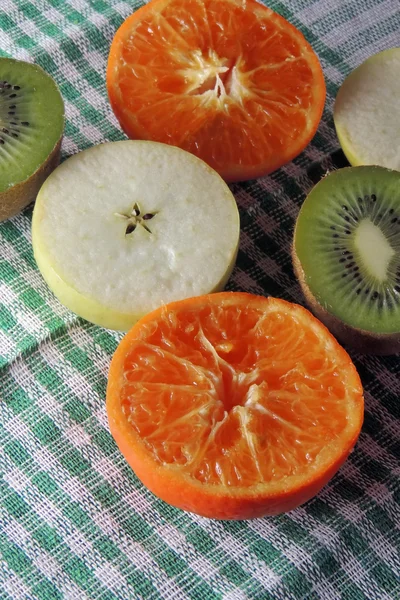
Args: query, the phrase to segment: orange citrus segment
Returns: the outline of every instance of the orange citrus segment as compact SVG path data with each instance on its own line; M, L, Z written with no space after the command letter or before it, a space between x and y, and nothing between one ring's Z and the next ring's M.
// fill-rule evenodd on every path
M324 326L302 307L275 299L228 292L189 299L160 308L141 320L121 342L111 365L107 395L107 407L111 431L128 461L145 484L163 499L188 510L215 518L243 518L287 510L306 500L325 484L345 459L358 437L363 417L362 387L357 372L349 357Z
M107 87L113 109L127 135L133 138L149 139L177 145L199 156L228 180L243 179L265 174L281 166L301 152L315 133L322 113L325 97L325 85L321 67L315 54L300 32L284 19L255 0L153 0L128 18L116 33L110 52L107 73Z

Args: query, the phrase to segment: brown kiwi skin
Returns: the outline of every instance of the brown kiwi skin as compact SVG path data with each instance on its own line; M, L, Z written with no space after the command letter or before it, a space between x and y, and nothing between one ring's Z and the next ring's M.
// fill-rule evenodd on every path
M389 334L377 334L356 328L348 325L327 311L316 299L313 295L305 280L305 274L300 261L297 255L293 243L292 250L292 259L294 271L303 292L307 303L315 315L331 332L339 341L356 351L363 354L386 355L390 355L400 353L400 332Z
M5 191L0 193L0 222L14 216L36 199L36 197L43 183L60 162L61 145L62 141L62 134L48 157L32 175L24 181L17 184Z

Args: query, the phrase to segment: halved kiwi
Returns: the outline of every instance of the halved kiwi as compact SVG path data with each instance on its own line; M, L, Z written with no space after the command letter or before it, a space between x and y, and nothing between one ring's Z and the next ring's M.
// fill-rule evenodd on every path
M315 186L306 199L297 218L293 246L293 262L295 271L307 300L314 312L328 327L337 338L357 350L365 353L388 354L400 352L400 172L376 166L346 167L329 174Z
M13 216L34 200L43 182L59 162L61 143L64 125L64 103L55 81L37 65L8 58L0 58L0 221Z

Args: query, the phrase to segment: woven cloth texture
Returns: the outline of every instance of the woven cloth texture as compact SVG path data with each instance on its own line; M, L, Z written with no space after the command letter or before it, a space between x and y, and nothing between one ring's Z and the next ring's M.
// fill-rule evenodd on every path
M284 516L237 522L214 521L187 514L160 501L141 485L118 451L109 432L105 410L105 388L110 359L122 335L89 324L61 306L44 283L33 258L30 233L32 208L0 225L0 485L0 599L48 600L183 599L215 600L322 599L370 600L400 598L400 485L400 385L398 357L363 357L351 353L365 386L366 418L358 444L341 470L313 500ZM370 54L400 44L400 5L398 0L270 0L269 6L299 27L319 55L327 82L327 99L323 119L314 140L299 157L269 177L232 185L241 215L241 242L237 264L227 288L274 296L303 304L304 300L291 268L290 247L294 221L307 192L327 171L347 164L335 135L332 117L333 101L344 77ZM117 27L141 4L136 0L0 0L0 55L37 62L57 80L67 106L63 158L98 143L125 139L109 106L105 86L105 69L109 47Z

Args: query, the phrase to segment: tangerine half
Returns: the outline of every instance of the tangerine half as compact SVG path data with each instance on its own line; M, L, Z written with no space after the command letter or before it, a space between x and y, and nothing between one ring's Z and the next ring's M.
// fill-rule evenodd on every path
M322 114L326 91L322 69L315 53L301 32L279 15L255 0L152 0L129 17L118 30L111 45L107 70L107 87L112 108L123 129L129 137L157 141L179 146L203 159L227 181L244 180L270 173L298 155L314 136Z
M325 327L307 309L278 299L261 297L239 292L223 292L183 300L163 306L142 318L122 340L112 360L107 391L107 408L110 430L124 456L142 482L161 499L182 509L215 519L244 519L286 512L310 499L325 485L343 463L357 440L363 420L363 391L358 374L349 356Z

